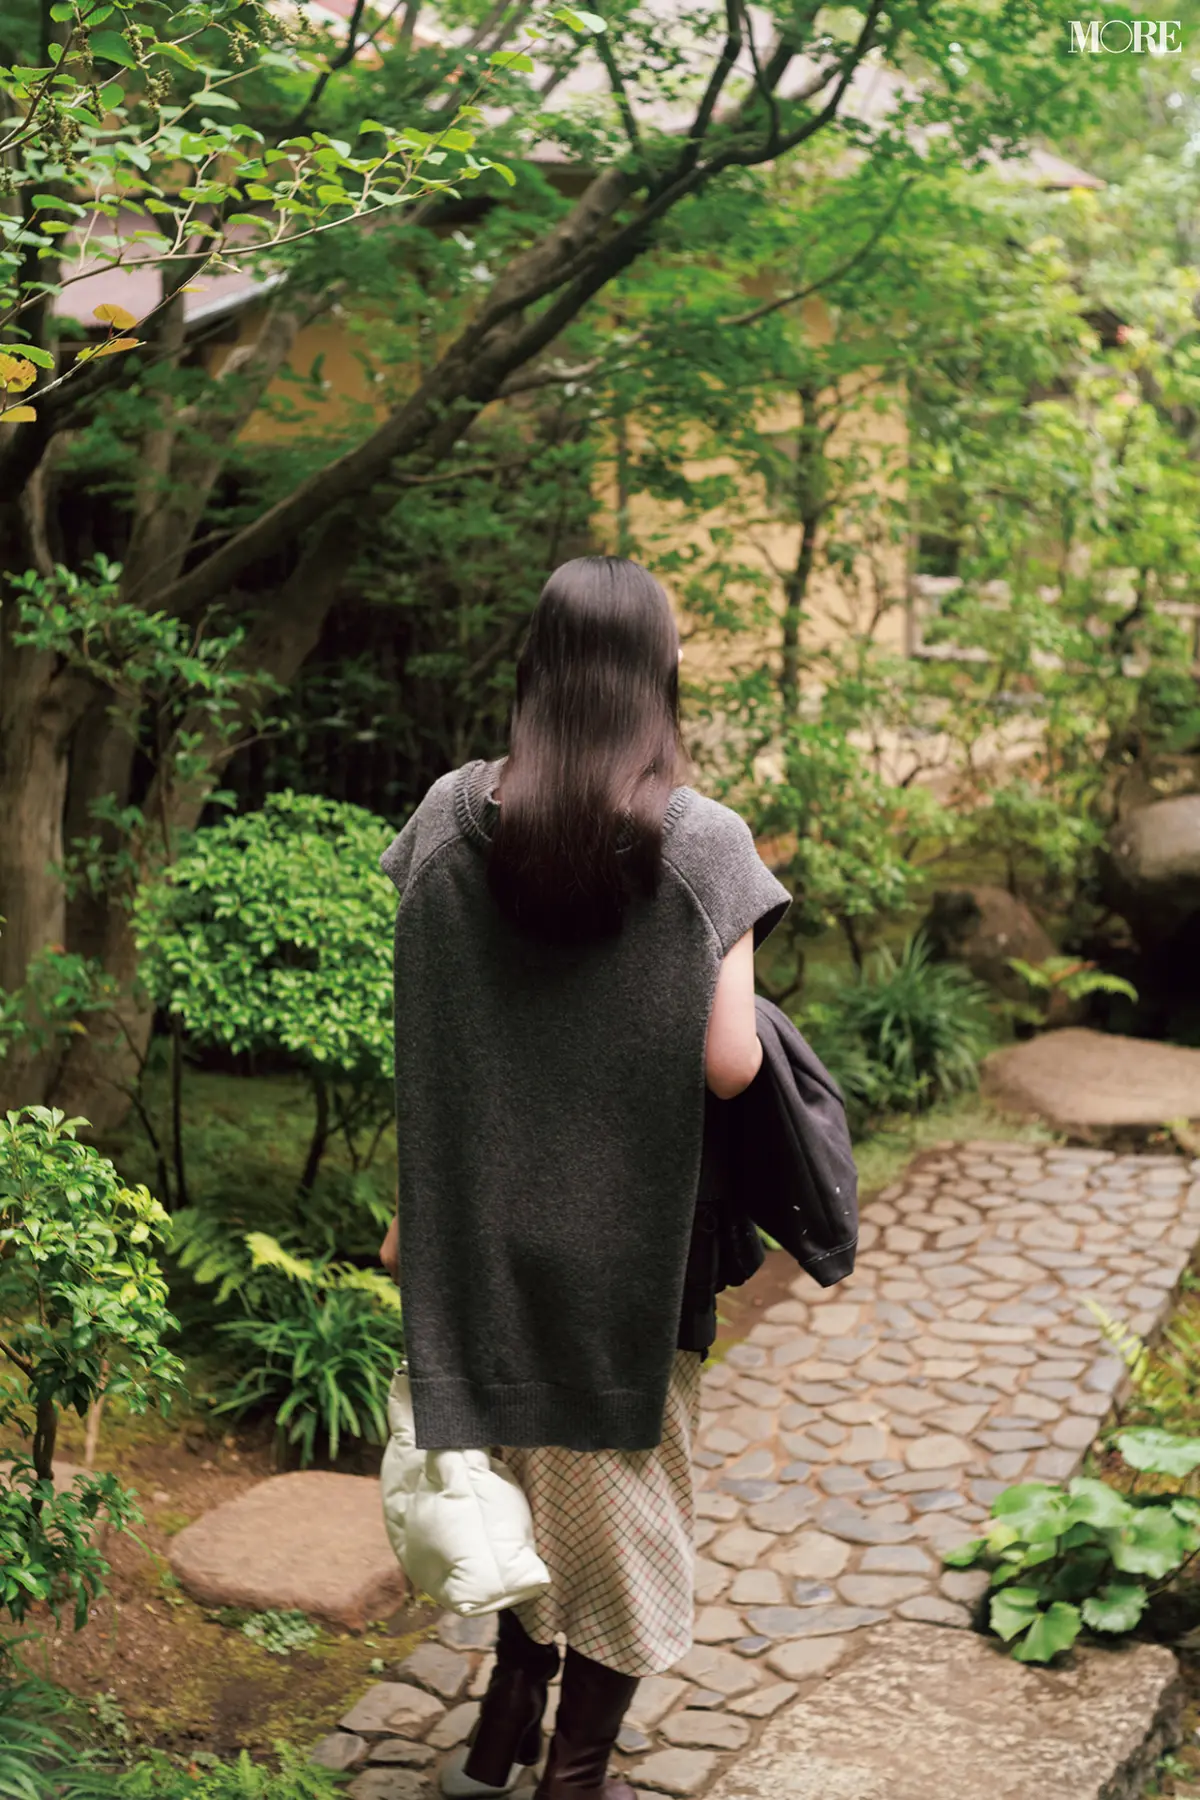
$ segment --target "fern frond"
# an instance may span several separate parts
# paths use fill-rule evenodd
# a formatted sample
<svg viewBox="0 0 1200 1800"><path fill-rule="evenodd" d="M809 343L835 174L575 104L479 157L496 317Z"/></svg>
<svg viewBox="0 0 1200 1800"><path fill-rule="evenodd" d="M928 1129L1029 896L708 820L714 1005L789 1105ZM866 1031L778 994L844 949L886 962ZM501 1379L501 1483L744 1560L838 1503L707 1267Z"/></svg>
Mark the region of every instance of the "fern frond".
<svg viewBox="0 0 1200 1800"><path fill-rule="evenodd" d="M1129 1370L1134 1388L1140 1393L1149 1371L1150 1351L1144 1340L1124 1322L1112 1316L1090 1296L1085 1296L1085 1304L1099 1325L1105 1338L1117 1351Z"/></svg>
<svg viewBox="0 0 1200 1800"><path fill-rule="evenodd" d="M380 1271L359 1268L353 1265L339 1265L330 1272L332 1278L331 1285L341 1290L353 1290L363 1292L370 1295L385 1307L399 1314L401 1309L399 1288L391 1277Z"/></svg>
<svg viewBox="0 0 1200 1800"><path fill-rule="evenodd" d="M251 1254L253 1268L271 1268L283 1274L289 1279L305 1285L312 1285L318 1281L317 1271L310 1260L298 1257L288 1251L270 1234L256 1231L246 1234L244 1241Z"/></svg>

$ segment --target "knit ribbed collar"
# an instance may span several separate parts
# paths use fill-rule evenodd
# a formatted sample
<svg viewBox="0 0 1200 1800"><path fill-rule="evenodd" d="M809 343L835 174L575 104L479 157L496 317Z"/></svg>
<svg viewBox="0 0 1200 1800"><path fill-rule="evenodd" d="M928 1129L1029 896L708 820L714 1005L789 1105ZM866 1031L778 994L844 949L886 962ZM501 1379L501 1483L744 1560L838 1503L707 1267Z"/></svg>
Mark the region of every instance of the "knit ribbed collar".
<svg viewBox="0 0 1200 1800"><path fill-rule="evenodd" d="M453 793L454 812L459 827L468 838L482 846L490 845L493 829L502 809L490 796L499 781L506 758L478 760L467 763L459 770ZM690 789L684 785L673 789L665 811L663 828L664 840L685 806ZM633 836L632 825L627 818L618 837L618 850L628 848Z"/></svg>

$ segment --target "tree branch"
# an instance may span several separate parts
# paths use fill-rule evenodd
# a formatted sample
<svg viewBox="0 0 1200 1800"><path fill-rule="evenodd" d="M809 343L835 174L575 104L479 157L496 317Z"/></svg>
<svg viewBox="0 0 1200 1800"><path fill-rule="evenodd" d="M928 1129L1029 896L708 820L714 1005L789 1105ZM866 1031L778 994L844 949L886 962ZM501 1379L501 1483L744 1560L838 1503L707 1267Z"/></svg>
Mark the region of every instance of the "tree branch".
<svg viewBox="0 0 1200 1800"><path fill-rule="evenodd" d="M726 34L722 48L689 131L683 151L676 165L675 180L679 181L693 171L699 159L704 140L708 133L719 98L735 65L743 44L741 0L726 0Z"/></svg>
<svg viewBox="0 0 1200 1800"><path fill-rule="evenodd" d="M345 45L338 54L318 76L305 100L291 123L282 134L284 138L292 137L302 132L332 76L353 61L358 51L358 34L367 0L355 0L353 12L349 23Z"/></svg>
<svg viewBox="0 0 1200 1800"><path fill-rule="evenodd" d="M32 1363L22 1358L2 1340L0 1340L0 1352L10 1360L28 1379L32 1379L35 1371Z"/></svg>
<svg viewBox="0 0 1200 1800"><path fill-rule="evenodd" d="M607 74L612 91L617 104L630 148L640 163L643 159L643 148L639 126L631 104L624 79L618 67L607 33L600 33L596 40L596 47Z"/></svg>
<svg viewBox="0 0 1200 1800"><path fill-rule="evenodd" d="M718 322L722 328L737 327L755 323L779 310L802 301L845 277L873 250L897 213L900 205L917 178L913 175L904 182L865 242L853 253L825 275L809 284L742 314L729 317Z"/></svg>

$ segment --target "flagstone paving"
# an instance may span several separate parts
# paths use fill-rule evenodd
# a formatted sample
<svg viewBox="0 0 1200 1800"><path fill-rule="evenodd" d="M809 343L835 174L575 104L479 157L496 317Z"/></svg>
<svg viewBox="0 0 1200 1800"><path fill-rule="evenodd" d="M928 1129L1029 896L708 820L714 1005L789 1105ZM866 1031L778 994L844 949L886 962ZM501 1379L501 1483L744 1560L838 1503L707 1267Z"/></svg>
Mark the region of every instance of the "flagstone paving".
<svg viewBox="0 0 1200 1800"><path fill-rule="evenodd" d="M974 1535L998 1492L1020 1479L1065 1480L1077 1470L1125 1378L1086 1302L1093 1301L1146 1336L1159 1327L1200 1233L1200 1162L1078 1149L983 1143L945 1147L920 1159L898 1183L864 1207L858 1264L852 1279L824 1292L798 1271L791 1298L774 1305L722 1362L705 1369L697 1450L696 1643L671 1674L642 1682L623 1733L617 1764L642 1794L700 1795L741 1764L768 1722L851 1662L861 1691L874 1634L898 1621L969 1630L983 1582L977 1573L942 1569L940 1553ZM351 1786L357 1800L427 1800L441 1755L468 1736L487 1680L493 1623L444 1616L438 1635L348 1712L316 1753L341 1767L371 1766Z"/></svg>

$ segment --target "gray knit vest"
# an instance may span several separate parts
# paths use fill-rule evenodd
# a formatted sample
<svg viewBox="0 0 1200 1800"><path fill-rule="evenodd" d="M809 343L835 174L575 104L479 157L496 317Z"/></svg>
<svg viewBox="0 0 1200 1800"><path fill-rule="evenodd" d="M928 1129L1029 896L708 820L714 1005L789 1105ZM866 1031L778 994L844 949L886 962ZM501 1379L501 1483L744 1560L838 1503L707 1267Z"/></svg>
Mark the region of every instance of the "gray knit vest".
<svg viewBox="0 0 1200 1800"><path fill-rule="evenodd" d="M619 936L578 948L543 943L517 930L498 909L486 883L486 854L498 807L489 797L504 763L473 761L437 780L381 860L400 894L395 931L395 1055L402 1301L417 1444L427 1448L558 1445L579 1450L651 1448L658 1443L674 1350L701 1157L706 1025L723 956L751 926L759 944L786 912L791 897L758 858L749 828L736 812L686 786L673 789L664 820L663 873L658 893L631 901Z"/></svg>

